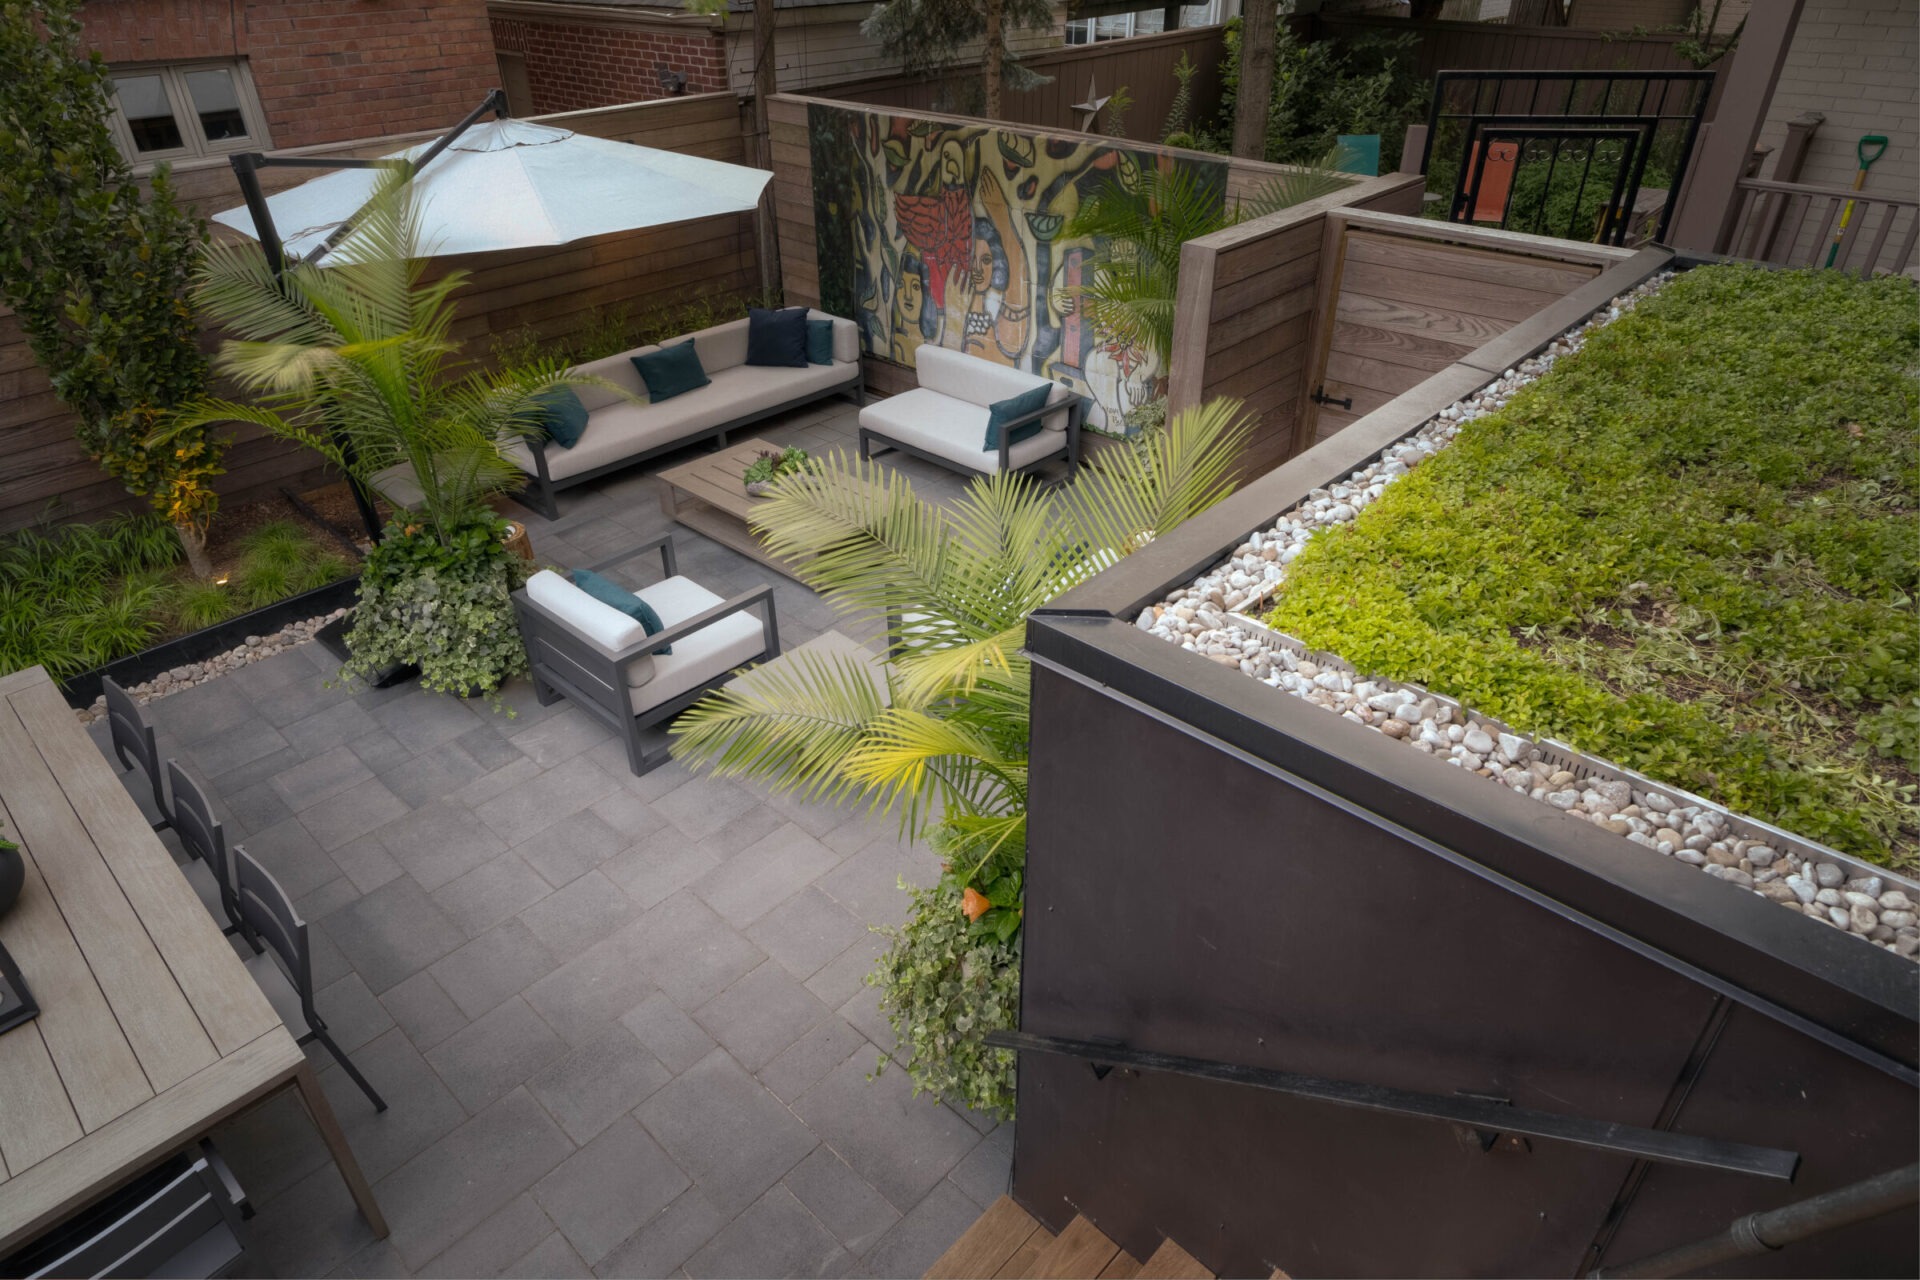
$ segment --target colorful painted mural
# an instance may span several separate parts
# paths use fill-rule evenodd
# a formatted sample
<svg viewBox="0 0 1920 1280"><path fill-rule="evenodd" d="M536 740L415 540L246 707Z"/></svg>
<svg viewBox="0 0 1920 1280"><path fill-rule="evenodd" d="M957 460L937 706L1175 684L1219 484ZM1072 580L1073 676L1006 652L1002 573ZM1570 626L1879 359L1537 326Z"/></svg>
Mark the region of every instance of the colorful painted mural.
<svg viewBox="0 0 1920 1280"><path fill-rule="evenodd" d="M1100 245L1061 236L1082 200L1112 181L1133 185L1144 167L1169 162L1155 153L1065 137L813 104L809 116L820 283L823 309L857 320L867 353L912 367L918 346L930 343L1068 383L1097 403L1088 425L1119 434L1125 411L1163 392L1166 372L1150 352L1095 331L1077 307L1077 289L1089 276ZM1224 200L1226 164L1212 166Z"/></svg>

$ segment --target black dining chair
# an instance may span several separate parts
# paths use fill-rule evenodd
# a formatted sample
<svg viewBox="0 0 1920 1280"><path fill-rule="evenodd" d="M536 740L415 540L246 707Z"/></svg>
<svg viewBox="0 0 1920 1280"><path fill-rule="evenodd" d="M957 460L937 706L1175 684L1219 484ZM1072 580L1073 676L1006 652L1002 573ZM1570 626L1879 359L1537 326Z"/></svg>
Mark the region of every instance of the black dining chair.
<svg viewBox="0 0 1920 1280"><path fill-rule="evenodd" d="M247 1258L238 1227L245 1196L211 1144L203 1140L198 1150L180 1154L84 1209L18 1253L0 1261L0 1275L31 1277L214 1277L248 1274Z"/></svg>
<svg viewBox="0 0 1920 1280"><path fill-rule="evenodd" d="M133 698L110 677L102 677L111 744L123 770L130 770L137 765L144 773L151 787L154 806L159 816L151 825L157 831L166 829L171 825L172 809L163 785L163 774L154 730Z"/></svg>
<svg viewBox="0 0 1920 1280"><path fill-rule="evenodd" d="M308 928L277 881L238 844L230 850L241 925L250 935L264 942L267 949L244 962L287 1026L305 1025L307 1032L297 1037L297 1043L320 1042L381 1112L388 1105L328 1033L327 1025L315 1009Z"/></svg>
<svg viewBox="0 0 1920 1280"><path fill-rule="evenodd" d="M181 868L203 904L216 919L225 921L222 931L225 935L246 934L233 884L223 826L213 815L210 802L201 787L182 768L176 759L166 762L166 773L171 789L173 820L171 826L189 860ZM248 937L257 953L260 944Z"/></svg>

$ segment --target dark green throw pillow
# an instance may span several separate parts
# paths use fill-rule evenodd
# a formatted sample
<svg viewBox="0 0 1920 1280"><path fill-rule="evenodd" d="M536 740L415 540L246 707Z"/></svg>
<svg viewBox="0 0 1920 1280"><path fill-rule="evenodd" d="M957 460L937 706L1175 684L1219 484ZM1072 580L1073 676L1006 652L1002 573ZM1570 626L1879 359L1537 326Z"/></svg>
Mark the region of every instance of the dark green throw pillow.
<svg viewBox="0 0 1920 1280"><path fill-rule="evenodd" d="M647 635L654 635L664 630L664 624L656 611L642 598L620 587L610 580L590 570L576 569L571 572L572 583L592 597L621 611L641 623ZM666 656L673 652L670 644L652 651L655 655Z"/></svg>
<svg viewBox="0 0 1920 1280"><path fill-rule="evenodd" d="M690 338L685 341L649 354L632 356L631 360L648 390L650 402L656 403L711 384L695 349L694 340Z"/></svg>
<svg viewBox="0 0 1920 1280"><path fill-rule="evenodd" d="M986 434L985 449L997 452L1000 446L1003 425L1045 407L1054 385L1050 383L992 404ZM1010 439L1012 443L1017 443L1038 433L1044 426L1044 419L1036 420L1011 428Z"/></svg>
<svg viewBox="0 0 1920 1280"><path fill-rule="evenodd" d="M807 323L807 358L810 364L828 365L834 362L833 322L829 320L809 319Z"/></svg>
<svg viewBox="0 0 1920 1280"><path fill-rule="evenodd" d="M549 439L565 448L571 448L577 444L584 432L588 419L588 411L572 388L561 386L550 388L531 397L540 408L539 423Z"/></svg>

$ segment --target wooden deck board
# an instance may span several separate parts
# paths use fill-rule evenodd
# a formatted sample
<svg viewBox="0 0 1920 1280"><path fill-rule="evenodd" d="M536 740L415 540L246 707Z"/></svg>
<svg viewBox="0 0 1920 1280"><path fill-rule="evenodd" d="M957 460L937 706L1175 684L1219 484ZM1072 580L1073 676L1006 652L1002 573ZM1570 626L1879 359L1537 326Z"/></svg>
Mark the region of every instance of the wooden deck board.
<svg viewBox="0 0 1920 1280"><path fill-rule="evenodd" d="M998 1274L1040 1228L1038 1223L1008 1197L1002 1195L924 1272L925 1280L961 1280Z"/></svg>
<svg viewBox="0 0 1920 1280"><path fill-rule="evenodd" d="M1135 1280L1214 1280L1214 1273L1173 1240L1165 1239L1141 1268Z"/></svg>
<svg viewBox="0 0 1920 1280"><path fill-rule="evenodd" d="M1041 1251L1030 1274L1038 1280L1083 1280L1087 1277L1098 1276L1120 1251L1118 1246L1086 1218L1076 1216L1051 1244Z"/></svg>

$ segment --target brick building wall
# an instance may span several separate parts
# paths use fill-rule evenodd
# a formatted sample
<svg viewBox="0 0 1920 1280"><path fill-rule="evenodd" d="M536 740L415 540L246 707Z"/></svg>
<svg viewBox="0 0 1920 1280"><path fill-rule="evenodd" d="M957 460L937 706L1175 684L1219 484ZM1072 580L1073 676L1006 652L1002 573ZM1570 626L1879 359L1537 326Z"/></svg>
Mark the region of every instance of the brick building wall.
<svg viewBox="0 0 1920 1280"><path fill-rule="evenodd" d="M708 25L684 20L669 12L661 17L616 15L603 19L588 12L579 18L523 16L496 12L492 18L492 40L501 55L522 58L533 113L561 112L670 97L657 72L660 64L687 77L685 92L692 95L727 89L725 48L721 36Z"/></svg>
<svg viewBox="0 0 1920 1280"><path fill-rule="evenodd" d="M484 0L118 0L90 0L81 14L90 43L113 65L219 58L246 58L275 149L449 126L470 110L499 79Z"/></svg>

